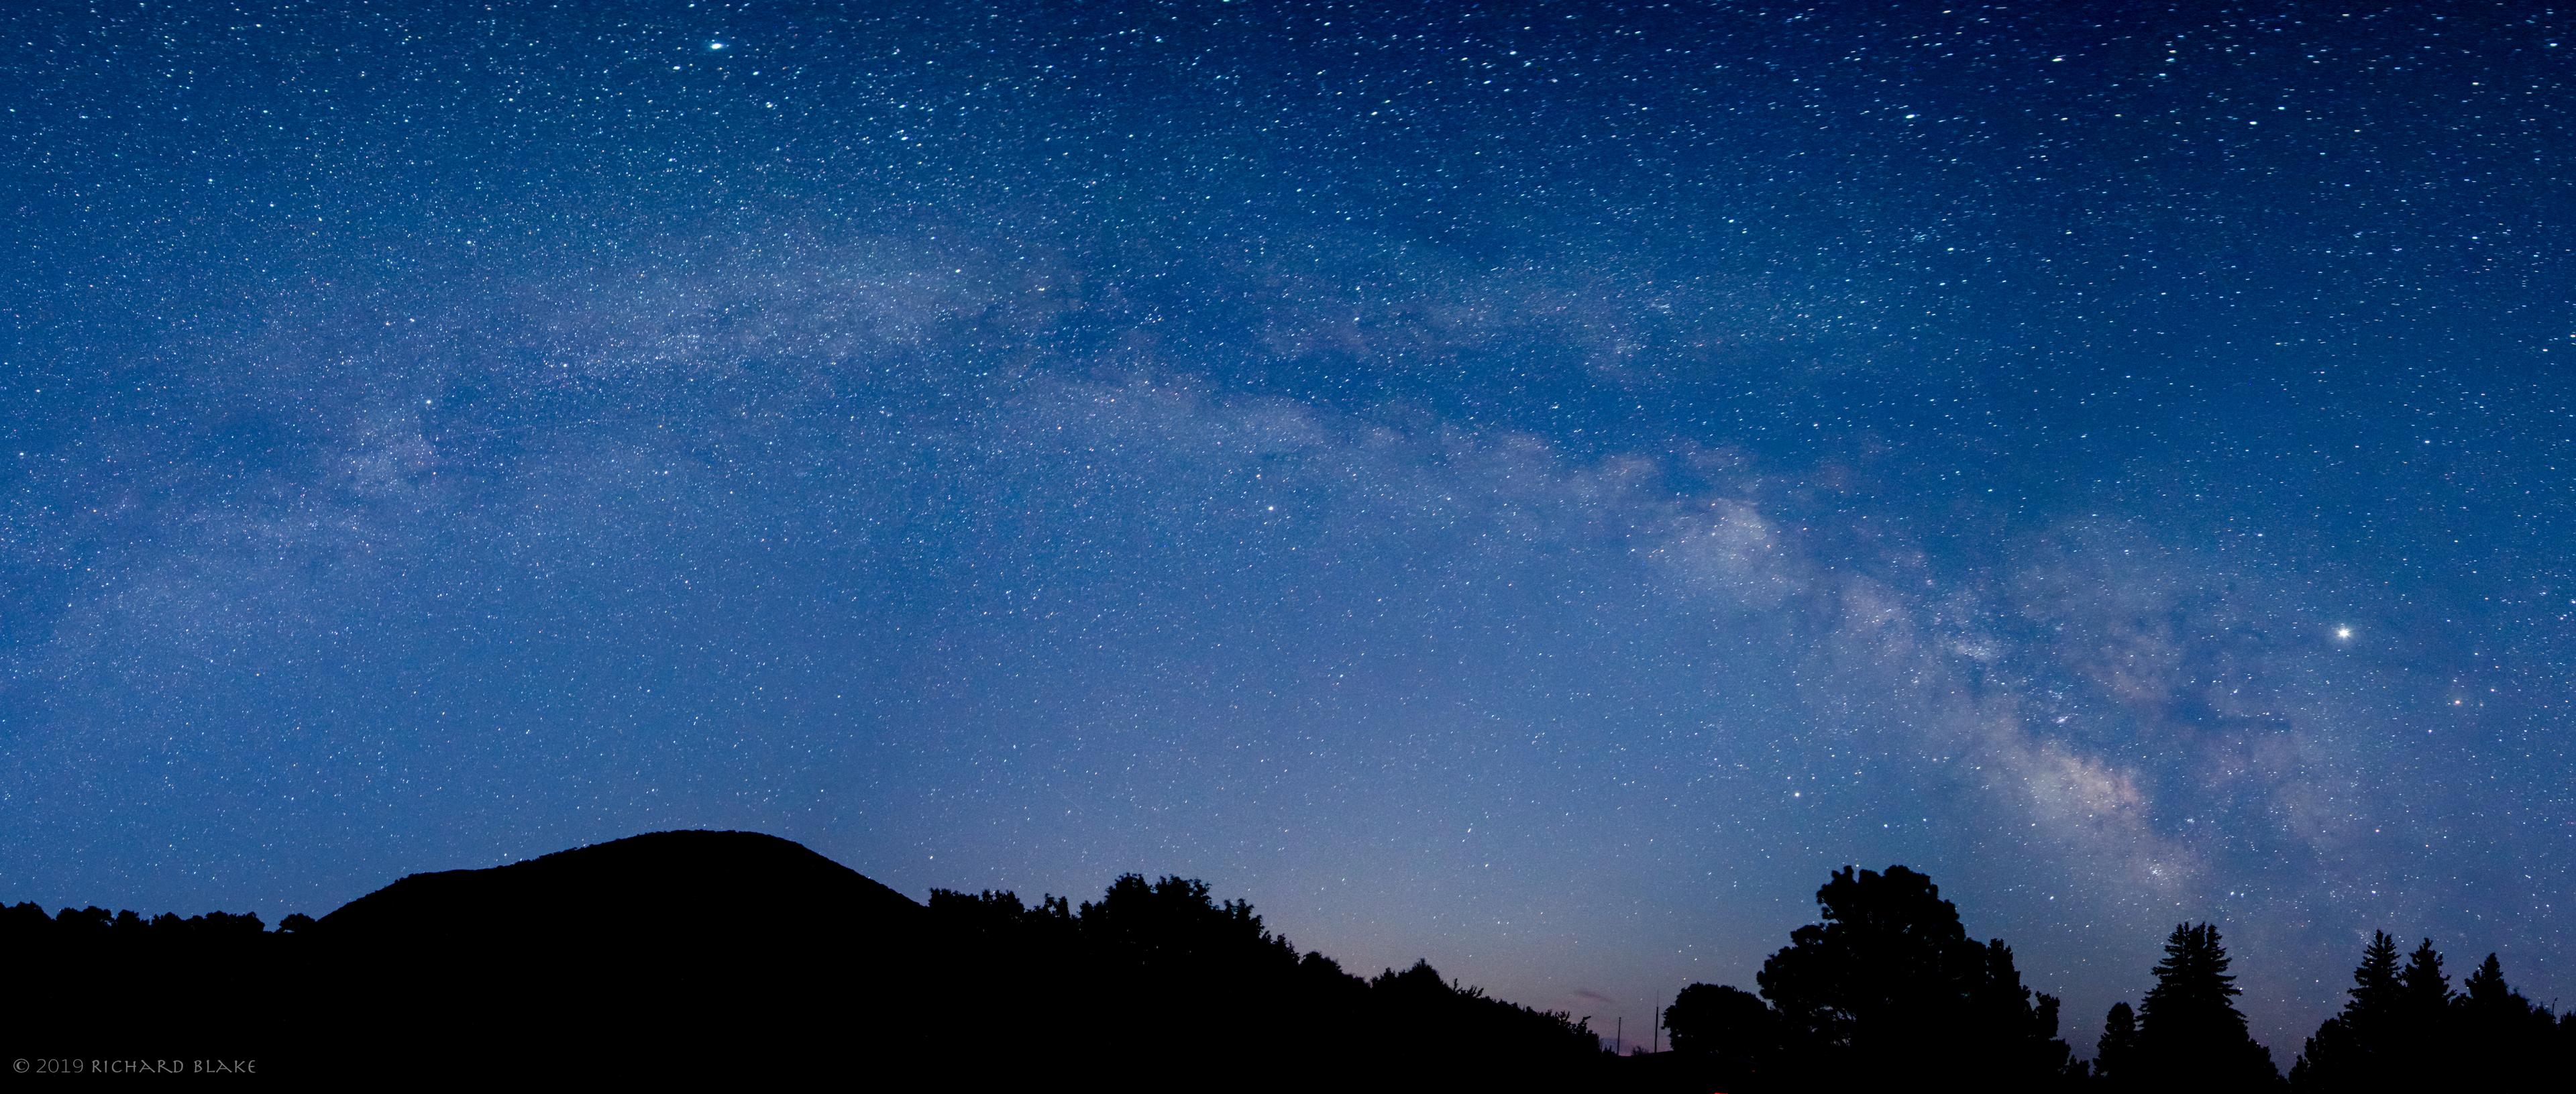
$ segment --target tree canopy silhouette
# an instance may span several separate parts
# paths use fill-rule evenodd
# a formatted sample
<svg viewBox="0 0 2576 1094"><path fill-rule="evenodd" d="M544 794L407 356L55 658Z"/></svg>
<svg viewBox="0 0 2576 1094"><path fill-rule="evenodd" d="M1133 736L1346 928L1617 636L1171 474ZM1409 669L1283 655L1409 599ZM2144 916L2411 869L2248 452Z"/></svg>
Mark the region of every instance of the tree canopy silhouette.
<svg viewBox="0 0 2576 1094"><path fill-rule="evenodd" d="M2250 1037L2244 1016L2232 1002L2240 992L2228 971L2230 962L2215 924L2178 924L2164 946L2164 957L2154 968L2155 982L2137 1010L2137 1031L2132 1058L2117 1065L2123 1081L2160 1087L2189 1086L2206 1090L2233 1091L2266 1089L2278 1085L2281 1079L2268 1050Z"/></svg>
<svg viewBox="0 0 2576 1094"><path fill-rule="evenodd" d="M2097 1040L2096 1056L2092 1063L2092 1074L2104 1083L2117 1089L2128 1089L2142 1085L2136 1081L2138 1033L2134 1009L2126 1001L2115 1003L2106 1015L2103 1032Z"/></svg>
<svg viewBox="0 0 2576 1094"><path fill-rule="evenodd" d="M1694 983L1684 988L1665 1011L1662 1025L1670 1031L1672 1051L1706 1060L1712 1076L1736 1083L1774 1067L1783 1043L1783 1032L1777 1015L1758 997L1733 986Z"/></svg>
<svg viewBox="0 0 2576 1094"><path fill-rule="evenodd" d="M1425 961L1362 981L1319 952L1300 955L1289 940L1271 932L1246 901L1216 901L1203 881L1168 876L1151 882L1131 873L1114 880L1100 899L1075 905L1054 895L1028 906L1013 892L932 892L930 914L969 982L1014 985L1013 991L973 1003L1001 1035L1046 1057L1108 1060L1127 1056L1141 1036L1166 1060L1218 1065L1263 1058L1278 1075L1311 1075L1324 1068L1406 1082L1576 1080L1601 1066L1601 1042L1582 1021L1489 998L1481 989L1445 980Z"/></svg>
<svg viewBox="0 0 2576 1094"><path fill-rule="evenodd" d="M2393 937L2376 931L2355 971L2345 1006L2308 1037L2289 1077L2299 1090L2343 1090L2420 1089L2461 1073L2502 1081L2540 1076L2548 1065L2551 1039L2559 1032L2551 1014L2508 987L2496 955L2491 953L2455 994L2450 989L2442 958L2430 939L2423 940L2400 967Z"/></svg>
<svg viewBox="0 0 2576 1094"><path fill-rule="evenodd" d="M2497 955L2490 952L2476 971L2463 981L2462 992L2452 1000L2452 1051L2461 1059L2473 1061L2499 1076L2534 1079L2553 1069L2563 1079L2576 1052L2576 1015L2562 1016L2554 1023L2550 1013L2507 985Z"/></svg>
<svg viewBox="0 0 2576 1094"><path fill-rule="evenodd" d="M1687 987L1668 1018L1676 1049L1706 1054L1713 1064L1759 1084L1899 1082L1929 1074L1986 1085L2028 1088L2066 1081L2076 1072L2067 1045L2057 1038L2058 1001L2024 987L2009 947L1999 939L1980 944L1966 934L1953 903L1942 898L1929 878L1901 865L1882 872L1845 868L1834 873L1817 895L1822 921L1793 930L1790 945L1772 954L1756 976L1768 1011L1757 1011L1739 989Z"/></svg>
<svg viewBox="0 0 2576 1094"><path fill-rule="evenodd" d="M168 913L147 917L130 910L112 913L99 907L65 908L50 916L35 903L0 908L0 959L10 975L11 1004L0 1009L0 1033L11 1057L104 1055L145 1036L162 1055L248 1055L274 1044L267 1027L282 1013L310 1005L290 984L297 961L286 936L268 932L258 915L214 912L184 918Z"/></svg>

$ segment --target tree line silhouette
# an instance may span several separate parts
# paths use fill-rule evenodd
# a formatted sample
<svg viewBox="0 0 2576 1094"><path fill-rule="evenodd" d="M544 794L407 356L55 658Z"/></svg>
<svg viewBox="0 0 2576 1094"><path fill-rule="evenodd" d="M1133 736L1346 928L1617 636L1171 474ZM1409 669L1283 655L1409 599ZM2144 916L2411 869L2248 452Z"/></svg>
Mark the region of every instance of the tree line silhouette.
<svg viewBox="0 0 2576 1094"><path fill-rule="evenodd" d="M1976 944L1928 877L1900 865L1881 872L1844 868L1817 892L1823 922L1800 928L1757 972L1758 995L1732 986L1691 983L1664 1014L1675 1057L1659 1067L1655 1085L1669 1089L1751 1091L1910 1086L1929 1080L2020 1090L2368 1091L2424 1088L2443 1081L2566 1083L2576 1056L2576 1017L2559 1017L2509 988L2493 953L2456 993L2429 938L2400 969L2393 940L2379 932L2356 970L2347 1005L2308 1039L2285 1079L2268 1050L2249 1035L2220 931L2208 922L2176 925L2137 1008L2123 1001L2110 1008L2092 1061L2078 1061L2058 1035L2059 1000L2024 988L2002 939Z"/></svg>
<svg viewBox="0 0 2576 1094"><path fill-rule="evenodd" d="M1274 1075L1340 1072L1428 1081L1577 1079L1599 1068L1602 1040L1582 1019L1510 1003L1443 977L1425 961L1362 979L1319 951L1301 954L1243 901L1214 902L1204 882L1168 876L1152 882L1131 873L1114 880L1100 900L1069 906L1065 898L1049 896L1032 905L1009 892L932 891L928 909L976 976L1016 987L1001 1011L980 1017L1045 1056L1081 1057L1107 1046L1134 1046L1162 1059L1189 1061L1222 1076L1255 1059Z"/></svg>
<svg viewBox="0 0 2576 1094"><path fill-rule="evenodd" d="M2355 971L2345 1006L2308 1038L2289 1075L2292 1086L2352 1090L2373 1085L2420 1089L2462 1076L2464 1068L2485 1074L2555 1077L2562 1085L2576 1079L2569 1066L2576 1051L2576 1014L2557 1016L2509 987L2493 952L2454 992L2431 940L2425 938L2399 967L2395 939L2376 931Z"/></svg>
<svg viewBox="0 0 2576 1094"><path fill-rule="evenodd" d="M320 919L290 914L271 932L256 915L153 916L22 904L0 909L0 952L19 990L0 1037L15 1056L109 1053L271 1055L270 1070L336 1074L394 1057L415 1073L489 1074L495 1066L589 1076L773 1076L832 1060L924 1059L985 1080L1083 1075L1115 1090L1204 1084L1301 1089L1320 1083L1750 1092L1934 1085L2026 1090L2395 1090L2454 1080L2566 1082L2576 1024L2512 990L2492 954L2454 990L2429 939L2404 958L2384 932L2366 948L2343 1009L2307 1038L2285 1076L2247 1030L2221 934L2211 923L2178 924L2137 1006L2115 1004L2087 1062L2059 1036L2060 1001L2026 986L2003 940L1975 941L1929 877L1903 867L1837 870L1816 894L1821 915L1761 964L1754 989L1691 983L1664 1014L1671 1052L1614 1058L1585 1019L1498 1000L1420 963L1363 977L1269 930L1248 902L1218 899L1197 879L1121 875L1094 901L935 889L923 907L791 842L745 833L657 833L488 870L412 876Z"/></svg>

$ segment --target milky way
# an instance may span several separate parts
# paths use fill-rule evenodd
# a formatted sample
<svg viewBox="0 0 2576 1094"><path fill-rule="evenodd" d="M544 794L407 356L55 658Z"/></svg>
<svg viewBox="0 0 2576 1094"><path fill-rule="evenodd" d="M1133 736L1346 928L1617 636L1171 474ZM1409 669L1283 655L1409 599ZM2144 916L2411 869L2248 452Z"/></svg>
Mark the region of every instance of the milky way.
<svg viewBox="0 0 2576 1094"><path fill-rule="evenodd" d="M1745 983L1843 863L1928 871L1980 937L2005 937L2086 1049L2107 1005L2137 997L2174 922L2218 921L2276 1060L2335 1002L2370 930L2434 937L2456 964L2492 952L2535 999L2576 994L2576 754L2569 737L2576 587L2568 101L2576 26L2526 5L2286 8L2260 15L1923 5L1173 5L475 7L17 4L0 16L0 234L0 899L159 910L324 911L406 872L488 864L651 829L751 828L794 838L919 898L932 886L1091 894L1121 871L1194 875L1356 968L1429 960L1508 999L1639 1025L1688 981Z"/></svg>

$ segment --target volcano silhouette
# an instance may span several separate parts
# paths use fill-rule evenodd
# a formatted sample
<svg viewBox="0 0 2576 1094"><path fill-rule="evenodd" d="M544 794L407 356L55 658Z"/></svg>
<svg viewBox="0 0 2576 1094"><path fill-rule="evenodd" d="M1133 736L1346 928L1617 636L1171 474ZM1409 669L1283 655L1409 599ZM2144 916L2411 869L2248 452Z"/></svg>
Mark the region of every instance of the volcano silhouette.
<svg viewBox="0 0 2576 1094"><path fill-rule="evenodd" d="M1269 931L1247 903L1218 901L1195 879L1120 876L1098 902L934 891L928 907L792 841L750 832L680 831L641 835L500 866L409 875L313 921L298 916L271 933L249 916L129 929L88 913L6 909L0 939L29 983L45 987L0 1034L48 1051L107 1059L258 1061L259 1076L310 1079L512 1080L786 1085L816 1079L991 1089L1078 1081L1087 1089L1308 1089L1328 1084L1397 1089L1597 1085L1603 1060L1598 1038L1566 1017L1515 1006L1446 980L1425 963L1363 979Z"/></svg>
<svg viewBox="0 0 2576 1094"><path fill-rule="evenodd" d="M721 960L727 953L751 953L789 942L811 943L820 923L830 923L828 934L890 937L920 932L925 909L899 893L793 841L760 833L727 831L671 831L634 836L497 867L412 874L329 913L310 927L313 937L337 945L393 944L435 950L506 944L571 957L691 958Z"/></svg>
<svg viewBox="0 0 2576 1094"><path fill-rule="evenodd" d="M511 1072L775 1075L779 1060L811 1061L825 1045L883 1056L896 1012L930 990L928 911L905 896L792 841L750 832L674 831L635 836L501 866L410 875L329 913L303 932L316 983L347 1006L316 1017L320 1031L349 1058L423 1060L435 1071L457 1075Z"/></svg>

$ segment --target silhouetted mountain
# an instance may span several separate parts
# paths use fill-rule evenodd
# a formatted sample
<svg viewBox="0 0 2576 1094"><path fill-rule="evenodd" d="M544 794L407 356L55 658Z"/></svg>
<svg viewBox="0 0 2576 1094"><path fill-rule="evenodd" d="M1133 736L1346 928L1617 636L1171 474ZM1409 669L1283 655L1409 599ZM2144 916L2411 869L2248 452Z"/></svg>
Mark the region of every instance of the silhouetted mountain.
<svg viewBox="0 0 2576 1094"><path fill-rule="evenodd" d="M1362 981L1319 953L1300 955L1241 902L1215 903L1199 881L1120 877L1097 903L938 892L929 908L793 842L750 832L661 832L496 867L410 875L316 920L294 914L271 933L253 916L141 917L98 910L0 909L0 952L24 978L6 1046L28 1057L261 1059L263 1075L404 1076L779 1079L820 1072L913 1078L930 1069L967 1086L1074 1077L1115 1088L1284 1087L1327 1076L1366 1083L1579 1076L1603 1063L1598 1038L1564 1016L1521 1008L1443 979L1425 963Z"/></svg>
<svg viewBox="0 0 2576 1094"><path fill-rule="evenodd" d="M0 911L0 942L26 1005L5 1028L19 1056L265 1059L264 1074L373 1075L396 1059L406 1074L764 1074L805 1067L840 1045L879 1055L906 1055L921 1038L898 1034L940 990L932 965L937 945L923 906L790 840L744 832L664 832L585 847L498 867L411 875L316 920L294 914L269 933L256 918L215 913L186 920L68 909L51 918L30 904Z"/></svg>
<svg viewBox="0 0 2576 1094"><path fill-rule="evenodd" d="M760 944L791 935L779 913L793 908L814 921L828 916L837 932L917 933L926 927L924 908L905 896L793 841L756 832L671 830L562 851L498 867L413 874L350 902L313 923L309 937L336 943L399 939L404 946L478 944L500 937L552 946L598 947L608 940L685 933L717 933L739 944Z"/></svg>
<svg viewBox="0 0 2576 1094"><path fill-rule="evenodd" d="M361 1007L320 1019L334 1041L372 1054L412 1055L435 1046L466 1046L479 1060L524 1070L562 1063L585 1072L631 1060L655 1060L645 1071L694 1070L764 1073L817 1058L823 1045L865 1036L874 1051L896 1051L892 1032L934 985L927 910L897 892L791 841L757 833L682 831L637 836L497 867L411 875L326 915L301 933L317 979Z"/></svg>
<svg viewBox="0 0 2576 1094"><path fill-rule="evenodd" d="M925 973L928 911L903 895L790 840L749 832L680 831L642 835L491 868L414 874L351 902L314 923L304 935L319 951L366 956L376 980L407 975L422 990L508 979L543 997L608 986L616 993L591 1004L619 1010L666 1006L680 993L727 992L738 1008L767 1006L759 991L795 987L825 968L856 983L909 982Z"/></svg>

